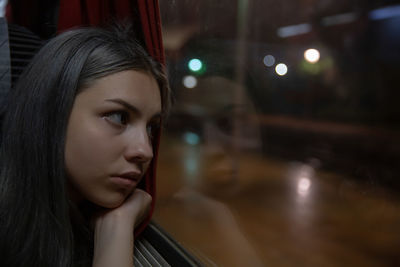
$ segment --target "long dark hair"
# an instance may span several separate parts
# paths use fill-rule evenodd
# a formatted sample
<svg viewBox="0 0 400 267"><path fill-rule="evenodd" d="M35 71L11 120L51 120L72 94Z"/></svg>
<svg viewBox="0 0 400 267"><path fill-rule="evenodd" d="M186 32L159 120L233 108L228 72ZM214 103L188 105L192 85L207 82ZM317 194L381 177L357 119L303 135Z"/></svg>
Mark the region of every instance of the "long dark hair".
<svg viewBox="0 0 400 267"><path fill-rule="evenodd" d="M124 70L135 70L148 73L156 79L160 89L163 114L167 113L169 106L169 90L162 66L150 57L137 41L130 27L115 26L110 30L95 28L83 28L66 32L49 41L37 54L21 76L16 86L10 94L4 117L0 153L0 259L2 266L77 266L76 260L88 260L78 258L76 230L72 223L71 204L68 198L64 156L66 129L75 96L97 79Z"/></svg>

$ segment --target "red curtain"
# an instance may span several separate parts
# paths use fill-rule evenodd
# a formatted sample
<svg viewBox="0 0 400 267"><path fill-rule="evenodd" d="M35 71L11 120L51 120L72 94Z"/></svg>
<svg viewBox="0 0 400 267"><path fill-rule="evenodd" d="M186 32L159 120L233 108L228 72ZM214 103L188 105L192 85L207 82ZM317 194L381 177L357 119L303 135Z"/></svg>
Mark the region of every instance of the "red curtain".
<svg viewBox="0 0 400 267"><path fill-rule="evenodd" d="M58 27L58 31L63 31L67 29L83 25L98 25L105 22L110 18L115 18L121 20L128 18L132 18L136 13L134 9L137 8L145 42L149 53L151 55L157 60L164 63L164 53L161 36L161 24L158 0L138 0L134 1L128 0L121 0L115 1L111 0L107 1L103 0L60 0Z"/></svg>
<svg viewBox="0 0 400 267"><path fill-rule="evenodd" d="M103 0L60 0L58 26L58 30L63 31L73 27L85 25L98 25L108 20L108 18L113 17L119 19L127 18L132 16L132 1L126 0L111 1Z"/></svg>
<svg viewBox="0 0 400 267"><path fill-rule="evenodd" d="M161 19L160 17L158 0L138 0L138 7L140 12L140 16L142 28L144 33L145 42L149 52L153 57L164 64L165 62L163 45L162 41L161 24Z"/></svg>

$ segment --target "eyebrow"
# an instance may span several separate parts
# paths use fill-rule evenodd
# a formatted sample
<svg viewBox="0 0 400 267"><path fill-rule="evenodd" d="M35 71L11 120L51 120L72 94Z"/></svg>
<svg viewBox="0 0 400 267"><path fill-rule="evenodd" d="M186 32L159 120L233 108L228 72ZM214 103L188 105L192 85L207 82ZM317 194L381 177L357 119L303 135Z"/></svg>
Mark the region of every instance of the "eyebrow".
<svg viewBox="0 0 400 267"><path fill-rule="evenodd" d="M142 115L141 111L139 109L125 101L121 99L117 98L118 99L107 99L104 101L116 103L121 105L128 109L134 113L138 114L140 116ZM157 112L152 116L152 120L159 117L160 119L161 117L161 112Z"/></svg>

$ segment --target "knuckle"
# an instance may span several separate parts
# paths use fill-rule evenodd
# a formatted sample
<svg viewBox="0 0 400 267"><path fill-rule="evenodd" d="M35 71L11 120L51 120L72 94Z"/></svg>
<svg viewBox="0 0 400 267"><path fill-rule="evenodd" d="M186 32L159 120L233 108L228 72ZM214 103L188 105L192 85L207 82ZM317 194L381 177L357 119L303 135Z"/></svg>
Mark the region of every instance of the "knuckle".
<svg viewBox="0 0 400 267"><path fill-rule="evenodd" d="M145 191L141 189L136 189L135 193L137 196L137 197L141 198L143 202L147 204L151 203L152 199L152 196L148 193Z"/></svg>
<svg viewBox="0 0 400 267"><path fill-rule="evenodd" d="M148 203L149 205L151 203L153 198L152 197L150 194L146 193L146 200Z"/></svg>

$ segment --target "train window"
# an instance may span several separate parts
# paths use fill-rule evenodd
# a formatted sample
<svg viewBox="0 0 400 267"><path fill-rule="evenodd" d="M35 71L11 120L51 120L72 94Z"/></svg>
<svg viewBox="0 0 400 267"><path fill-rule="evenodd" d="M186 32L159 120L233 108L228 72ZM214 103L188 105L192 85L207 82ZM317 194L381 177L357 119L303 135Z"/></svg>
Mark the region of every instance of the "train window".
<svg viewBox="0 0 400 267"><path fill-rule="evenodd" d="M174 1L160 0L164 44L170 81L175 98L173 110L163 134L158 162L157 201L154 220L192 254L208 266L396 266L400 264L398 249L400 245L400 182L398 178L400 153L399 94L400 75L400 6L395 0L350 1L344 0L304 1L240 0L203 1L187 0Z"/></svg>

